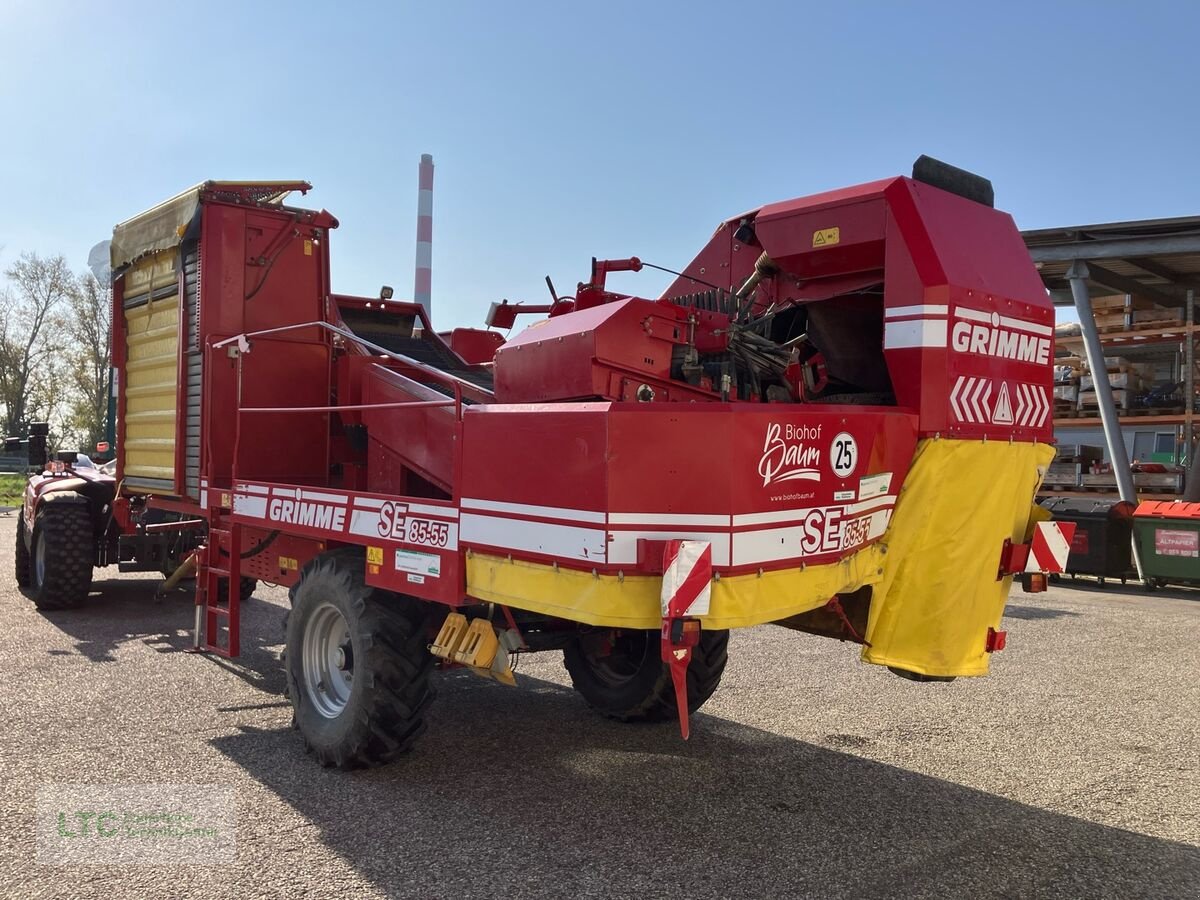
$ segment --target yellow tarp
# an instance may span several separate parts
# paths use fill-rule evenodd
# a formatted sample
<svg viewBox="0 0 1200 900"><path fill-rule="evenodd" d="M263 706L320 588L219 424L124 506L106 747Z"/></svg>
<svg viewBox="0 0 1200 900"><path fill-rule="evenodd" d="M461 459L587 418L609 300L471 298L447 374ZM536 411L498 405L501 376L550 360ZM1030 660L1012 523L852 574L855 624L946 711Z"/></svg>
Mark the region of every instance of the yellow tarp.
<svg viewBox="0 0 1200 900"><path fill-rule="evenodd" d="M996 580L1003 540L1024 541L1029 530L1035 494L1054 451L1049 445L928 439L920 442L885 538L889 554L883 579L874 587L863 660L934 676L986 675L988 664L985 642L988 627L998 628L1012 579Z"/></svg>
<svg viewBox="0 0 1200 900"><path fill-rule="evenodd" d="M467 558L467 593L479 599L598 626L653 629L661 627L661 576L629 576L601 575L476 553ZM879 581L883 574L884 552L876 544L836 564L773 571L722 578L712 584L710 612L702 618L706 628L725 629L768 623L823 606L834 594L850 592Z"/></svg>

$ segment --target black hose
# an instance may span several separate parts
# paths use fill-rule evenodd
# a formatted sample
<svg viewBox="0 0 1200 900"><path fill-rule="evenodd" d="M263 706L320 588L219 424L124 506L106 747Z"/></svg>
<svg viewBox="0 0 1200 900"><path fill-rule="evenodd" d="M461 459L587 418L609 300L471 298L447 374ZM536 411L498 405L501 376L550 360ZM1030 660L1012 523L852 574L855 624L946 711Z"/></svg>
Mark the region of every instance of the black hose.
<svg viewBox="0 0 1200 900"><path fill-rule="evenodd" d="M239 554L239 559L243 560L251 558L258 555L264 551L274 542L281 532L279 530L275 530L257 545ZM230 554L224 548L220 548L221 555L227 556Z"/></svg>

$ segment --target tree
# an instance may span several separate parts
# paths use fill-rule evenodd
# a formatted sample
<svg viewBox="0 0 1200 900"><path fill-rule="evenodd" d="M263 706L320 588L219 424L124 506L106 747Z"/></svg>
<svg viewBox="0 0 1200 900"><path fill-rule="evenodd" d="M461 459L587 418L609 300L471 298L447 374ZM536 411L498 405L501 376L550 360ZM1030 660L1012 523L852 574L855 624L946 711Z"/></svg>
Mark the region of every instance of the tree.
<svg viewBox="0 0 1200 900"><path fill-rule="evenodd" d="M66 420L68 430L78 442L81 449L88 450L104 439L108 403L109 355L111 320L109 291L89 272L78 277L68 295L69 313L65 321L65 332L71 338L69 386L73 389Z"/></svg>
<svg viewBox="0 0 1200 900"><path fill-rule="evenodd" d="M50 418L58 404L62 363L56 340L62 333L62 314L65 301L78 286L62 255L42 259L37 253L23 253L18 261L5 270L11 286L0 295L0 402L6 434L21 434L30 420Z"/></svg>

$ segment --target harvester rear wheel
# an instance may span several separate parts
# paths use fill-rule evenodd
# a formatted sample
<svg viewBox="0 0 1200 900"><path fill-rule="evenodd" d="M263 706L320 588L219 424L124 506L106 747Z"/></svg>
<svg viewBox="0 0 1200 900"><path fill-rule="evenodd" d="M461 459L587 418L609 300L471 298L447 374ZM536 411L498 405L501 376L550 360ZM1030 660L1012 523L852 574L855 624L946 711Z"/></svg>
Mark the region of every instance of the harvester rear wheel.
<svg viewBox="0 0 1200 900"><path fill-rule="evenodd" d="M77 607L86 600L91 583L95 553L92 523L87 507L81 503L59 502L44 502L36 518L32 538L30 591L35 604L39 609L50 610Z"/></svg>
<svg viewBox="0 0 1200 900"><path fill-rule="evenodd" d="M564 662L575 688L593 708L605 716L622 721L657 721L674 720L678 715L673 684L667 666L661 661L660 632L615 629L584 634L573 640L564 650ZM687 672L688 706L690 713L698 710L716 690L726 665L729 632L725 630L702 631L699 645L695 648Z"/></svg>
<svg viewBox="0 0 1200 900"><path fill-rule="evenodd" d="M295 724L309 749L323 765L348 769L387 763L410 749L425 727L425 714L434 694L429 680L436 661L427 650L430 606L415 599L377 591L365 585L363 554L336 552L312 560L291 592L292 607L287 624L285 665Z"/></svg>
<svg viewBox="0 0 1200 900"><path fill-rule="evenodd" d="M19 587L26 588L31 585L31 555L29 549L26 545L26 529L23 512L18 519L18 526L16 532L15 559L15 578Z"/></svg>
<svg viewBox="0 0 1200 900"><path fill-rule="evenodd" d="M240 578L239 589L239 600L244 603L249 600L258 586L258 580L244 576ZM223 603L228 601L228 580L223 579L219 583L219 601Z"/></svg>

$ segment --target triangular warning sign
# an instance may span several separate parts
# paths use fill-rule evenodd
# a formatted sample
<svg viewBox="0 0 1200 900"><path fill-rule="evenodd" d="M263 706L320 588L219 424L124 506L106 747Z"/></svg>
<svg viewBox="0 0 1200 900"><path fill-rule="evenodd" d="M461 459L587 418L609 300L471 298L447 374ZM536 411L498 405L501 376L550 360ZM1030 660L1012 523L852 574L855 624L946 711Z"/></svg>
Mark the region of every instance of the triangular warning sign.
<svg viewBox="0 0 1200 900"><path fill-rule="evenodd" d="M1011 404L1007 383L1003 383L992 414L992 422L995 424L1013 424L1014 419Z"/></svg>
<svg viewBox="0 0 1200 900"><path fill-rule="evenodd" d="M815 232L813 239L813 246L819 246L824 245L825 241L823 234L820 232Z"/></svg>

